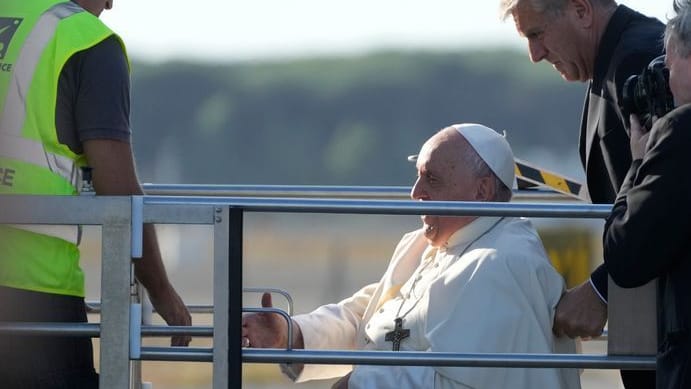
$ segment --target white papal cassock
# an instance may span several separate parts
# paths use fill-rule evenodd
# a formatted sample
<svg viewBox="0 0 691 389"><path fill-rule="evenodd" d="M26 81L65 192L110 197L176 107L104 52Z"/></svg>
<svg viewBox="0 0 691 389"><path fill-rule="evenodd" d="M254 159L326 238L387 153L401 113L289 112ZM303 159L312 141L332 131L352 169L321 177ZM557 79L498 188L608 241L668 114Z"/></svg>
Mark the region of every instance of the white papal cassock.
<svg viewBox="0 0 691 389"><path fill-rule="evenodd" d="M430 247L421 229L404 235L396 248L389 266L379 282L366 286L351 297L336 304L325 305L309 314L294 317L303 332L305 349L347 349L392 351L393 342L386 340L386 334L393 330L395 318L402 317L402 328L410 330L409 336L400 342L400 351L420 351L474 353L575 353L573 340L554 337L551 330L556 305L565 287L563 279L549 263L539 237L527 219L481 217L456 232L442 248ZM580 388L579 375L577 369L553 369L386 366L306 365L296 381L344 376L352 369L349 388L468 388L485 389L508 388Z"/></svg>

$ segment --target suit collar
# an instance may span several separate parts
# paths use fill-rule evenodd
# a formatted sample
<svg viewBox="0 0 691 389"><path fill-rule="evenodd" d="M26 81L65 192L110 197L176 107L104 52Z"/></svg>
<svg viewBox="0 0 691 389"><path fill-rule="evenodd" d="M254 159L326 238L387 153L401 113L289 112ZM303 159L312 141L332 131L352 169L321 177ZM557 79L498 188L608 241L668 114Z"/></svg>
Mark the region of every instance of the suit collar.
<svg viewBox="0 0 691 389"><path fill-rule="evenodd" d="M598 52L595 59L592 88L597 94L601 87L602 81L606 75L612 59L613 54L625 29L635 15L635 11L623 5L619 5L613 14L599 43Z"/></svg>

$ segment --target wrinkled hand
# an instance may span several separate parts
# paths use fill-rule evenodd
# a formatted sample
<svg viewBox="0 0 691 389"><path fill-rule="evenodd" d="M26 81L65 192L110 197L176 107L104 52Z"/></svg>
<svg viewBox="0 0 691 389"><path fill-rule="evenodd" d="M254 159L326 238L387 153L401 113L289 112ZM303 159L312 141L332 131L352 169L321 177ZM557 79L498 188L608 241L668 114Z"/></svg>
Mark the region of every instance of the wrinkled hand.
<svg viewBox="0 0 691 389"><path fill-rule="evenodd" d="M631 113L630 118L630 145L632 157L633 160L642 159L645 153L646 146L649 136L650 132L644 132L642 125L641 125L637 116ZM657 119L653 118L653 122Z"/></svg>
<svg viewBox="0 0 691 389"><path fill-rule="evenodd" d="M350 376L352 372L341 378L339 380L332 385L331 389L347 389Z"/></svg>
<svg viewBox="0 0 691 389"><path fill-rule="evenodd" d="M244 315L242 319L242 347L268 348L287 348L287 325L286 321L281 315L274 313L255 313ZM272 298L270 293L263 293L261 301L262 308L272 308Z"/></svg>
<svg viewBox="0 0 691 389"><path fill-rule="evenodd" d="M587 281L582 284L565 292L562 296L556 308L553 330L554 334L560 337L565 335L571 338L580 337L586 339L601 335L607 320L607 306L597 295L589 281Z"/></svg>
<svg viewBox="0 0 691 389"><path fill-rule="evenodd" d="M160 293L153 294L149 290L149 296L153 306L157 312L166 322L169 326L191 326L192 322L191 315L189 311L180 297L171 285ZM171 340L171 346L187 346L191 340L191 336L174 336Z"/></svg>

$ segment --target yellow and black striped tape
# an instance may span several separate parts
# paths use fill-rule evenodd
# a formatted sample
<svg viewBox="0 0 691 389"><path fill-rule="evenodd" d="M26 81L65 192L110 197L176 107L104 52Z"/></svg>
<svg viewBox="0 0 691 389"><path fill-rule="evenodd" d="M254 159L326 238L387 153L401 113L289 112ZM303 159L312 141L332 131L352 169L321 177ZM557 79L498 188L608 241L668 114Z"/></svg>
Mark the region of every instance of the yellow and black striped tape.
<svg viewBox="0 0 691 389"><path fill-rule="evenodd" d="M583 195L583 185L579 182L565 177L559 174L535 167L519 159L515 159L515 173L519 189L537 186L542 186L547 187L564 194L581 199L586 199Z"/></svg>

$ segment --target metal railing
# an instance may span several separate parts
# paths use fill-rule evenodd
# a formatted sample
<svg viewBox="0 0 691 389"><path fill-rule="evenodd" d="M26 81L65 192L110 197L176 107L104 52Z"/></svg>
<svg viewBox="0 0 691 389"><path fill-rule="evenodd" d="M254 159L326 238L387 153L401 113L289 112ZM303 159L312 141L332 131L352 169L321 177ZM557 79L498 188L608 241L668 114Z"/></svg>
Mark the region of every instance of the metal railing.
<svg viewBox="0 0 691 389"><path fill-rule="evenodd" d="M375 199L399 199L406 200L410 199L411 187L403 186L303 186L269 185L202 185L180 184L143 184L146 195L186 196L252 197L307 198ZM522 190L514 190L513 200L518 202L531 201L577 202L575 198L553 191L537 188Z"/></svg>
<svg viewBox="0 0 691 389"><path fill-rule="evenodd" d="M267 363L305 363L512 367L568 367L614 369L654 369L655 359L649 356L488 354L409 352L367 352L241 349L242 267L243 216L246 212L324 213L347 214L511 216L562 218L604 218L612 208L608 205L545 203L422 202L403 200L361 199L373 191L371 187L363 189L362 197L353 189L320 187L318 192L308 188L304 193L315 193L319 196L335 197L346 192L349 198L326 199L300 197L299 187L261 187L261 191L292 192L297 196L285 198L209 196L210 192L228 195L230 187L184 187L148 186L147 191L181 191L203 195L188 196L156 195L121 197L97 196L78 197L60 196L1 196L0 201L3 211L0 215L0 224L78 224L102 226L101 324L0 323L0 333L36 333L90 336L101 336L101 387L127 387L130 383L130 364L132 360L205 361L213 363L213 388L238 387L241 383L241 366L242 362ZM188 328L147 326L132 320L130 296L132 258L141 256L143 223L166 224L197 224L213 226L214 266L213 327L194 327ZM197 336L213 336L213 348L142 347L136 339L142 336L165 336L185 333ZM400 186L391 192L403 193ZM252 191L258 191L257 187L247 187ZM131 339L129 344L121 339Z"/></svg>

